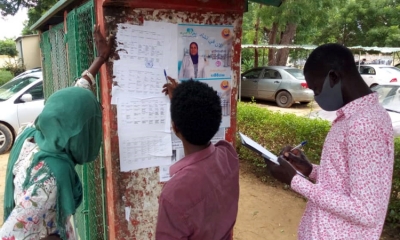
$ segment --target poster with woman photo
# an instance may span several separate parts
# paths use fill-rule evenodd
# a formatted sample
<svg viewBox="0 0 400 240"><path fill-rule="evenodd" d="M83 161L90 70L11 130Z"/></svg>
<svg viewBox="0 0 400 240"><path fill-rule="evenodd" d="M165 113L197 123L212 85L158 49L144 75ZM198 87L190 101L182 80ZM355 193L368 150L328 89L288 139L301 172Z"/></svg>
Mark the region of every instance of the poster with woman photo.
<svg viewBox="0 0 400 240"><path fill-rule="evenodd" d="M232 46L234 37L233 26L213 25L204 25L178 24L178 76L179 80L186 80L191 78L200 80L204 79L225 78L231 78L231 68Z"/></svg>

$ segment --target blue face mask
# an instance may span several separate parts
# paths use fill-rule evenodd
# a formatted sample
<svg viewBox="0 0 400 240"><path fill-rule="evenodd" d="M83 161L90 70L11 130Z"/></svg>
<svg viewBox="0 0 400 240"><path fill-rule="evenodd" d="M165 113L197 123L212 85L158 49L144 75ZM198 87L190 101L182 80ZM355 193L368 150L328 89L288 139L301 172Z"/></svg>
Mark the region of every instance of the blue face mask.
<svg viewBox="0 0 400 240"><path fill-rule="evenodd" d="M330 86L329 75L330 71L325 79L321 92L316 96L315 95L315 100L322 109L326 111L335 111L339 109L344 106L344 104L341 87L342 86L341 81L340 81L332 87Z"/></svg>

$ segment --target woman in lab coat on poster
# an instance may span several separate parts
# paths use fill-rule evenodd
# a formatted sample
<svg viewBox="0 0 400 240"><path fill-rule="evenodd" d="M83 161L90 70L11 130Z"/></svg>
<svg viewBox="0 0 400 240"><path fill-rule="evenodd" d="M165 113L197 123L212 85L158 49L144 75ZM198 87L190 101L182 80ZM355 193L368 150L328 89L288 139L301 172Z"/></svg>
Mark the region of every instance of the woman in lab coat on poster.
<svg viewBox="0 0 400 240"><path fill-rule="evenodd" d="M179 79L187 79L194 78L192 79L201 78L205 78L205 71L206 59L201 58L198 53L198 45L196 42L192 42L191 44L190 42L190 50L189 55L184 56L179 74Z"/></svg>

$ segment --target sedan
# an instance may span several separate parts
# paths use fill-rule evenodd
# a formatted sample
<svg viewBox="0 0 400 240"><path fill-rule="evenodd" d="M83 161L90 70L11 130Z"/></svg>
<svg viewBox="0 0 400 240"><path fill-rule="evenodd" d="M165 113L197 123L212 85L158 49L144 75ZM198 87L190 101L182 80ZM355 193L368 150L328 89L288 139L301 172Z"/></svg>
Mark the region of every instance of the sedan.
<svg viewBox="0 0 400 240"><path fill-rule="evenodd" d="M283 66L269 66L267 67L261 67L250 69L242 74L241 89L241 96L250 98L253 97L257 99L275 101L279 107L287 108L291 107L294 102L298 102L306 104L312 101L314 97L313 91L309 89L302 70L296 68Z"/></svg>
<svg viewBox="0 0 400 240"><path fill-rule="evenodd" d="M384 65L361 65L359 71L363 79L369 87L373 87L380 84L392 83L396 82L400 82L400 69L392 66Z"/></svg>
<svg viewBox="0 0 400 240"><path fill-rule="evenodd" d="M390 83L392 84L379 85L372 88L372 90L377 92L379 96L379 101L381 104L387 111L392 121L394 132L395 137L400 137L400 83ZM328 112L328 111L321 110L319 111L313 112L310 114L310 118L318 118L326 120L333 122L336 118L336 111L332 111Z"/></svg>
<svg viewBox="0 0 400 240"><path fill-rule="evenodd" d="M15 138L18 132L19 128L30 122L33 122L40 113L44 107L43 80L41 72L31 73L17 77L0 87L0 154L7 152L12 146Z"/></svg>

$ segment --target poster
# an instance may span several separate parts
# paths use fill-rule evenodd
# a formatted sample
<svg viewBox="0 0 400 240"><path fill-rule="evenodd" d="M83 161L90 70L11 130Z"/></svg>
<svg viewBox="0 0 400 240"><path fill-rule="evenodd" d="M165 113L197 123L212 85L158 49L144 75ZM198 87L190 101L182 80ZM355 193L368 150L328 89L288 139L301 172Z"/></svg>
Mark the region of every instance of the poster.
<svg viewBox="0 0 400 240"><path fill-rule="evenodd" d="M223 128L229 128L230 126L230 121L231 99L231 80L230 78L228 79L219 79L199 80L199 81L207 84L213 88L217 93L220 98L221 104L222 115L222 119L220 127Z"/></svg>
<svg viewBox="0 0 400 240"><path fill-rule="evenodd" d="M178 79L183 80L192 78L202 80L202 79L223 78L231 78L231 59L233 39L234 35L233 30L233 26L213 25L203 25L179 24L178 27Z"/></svg>

